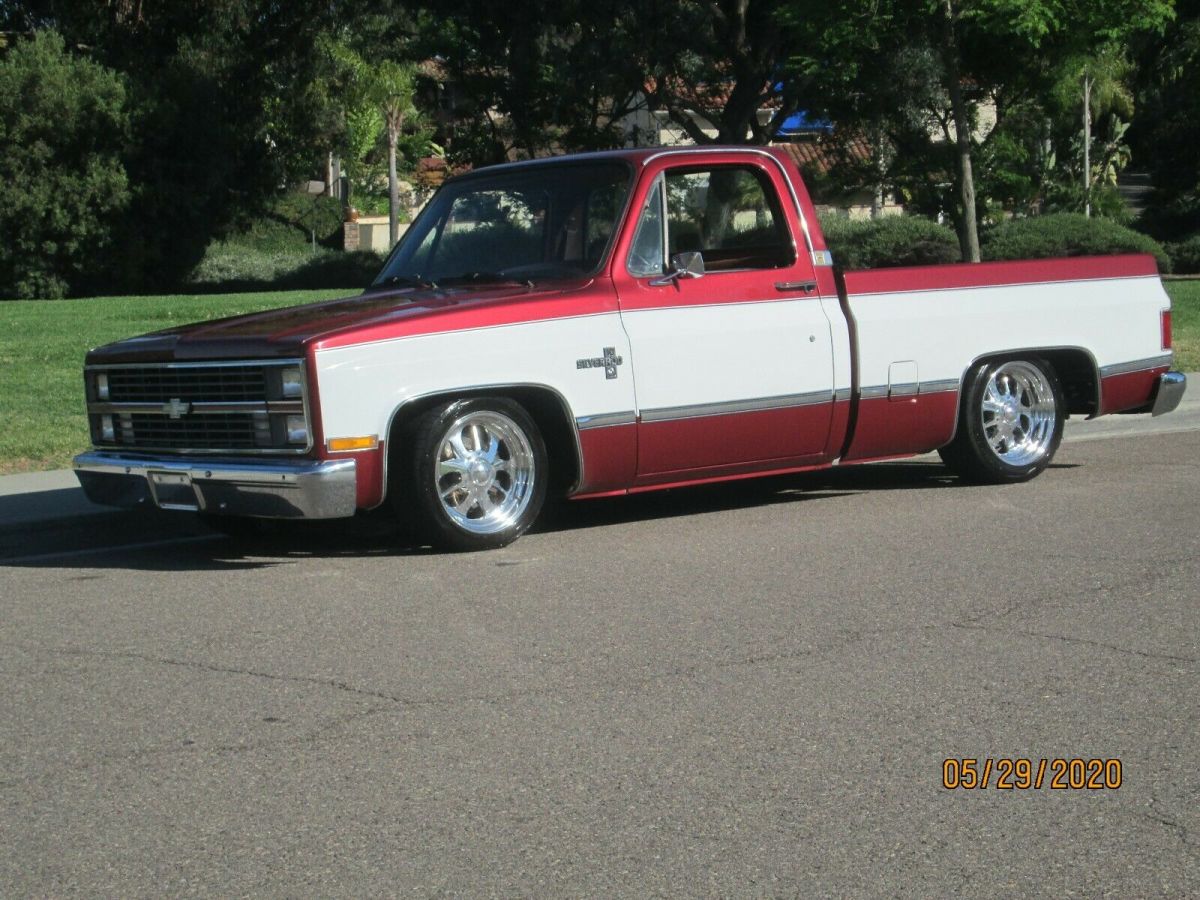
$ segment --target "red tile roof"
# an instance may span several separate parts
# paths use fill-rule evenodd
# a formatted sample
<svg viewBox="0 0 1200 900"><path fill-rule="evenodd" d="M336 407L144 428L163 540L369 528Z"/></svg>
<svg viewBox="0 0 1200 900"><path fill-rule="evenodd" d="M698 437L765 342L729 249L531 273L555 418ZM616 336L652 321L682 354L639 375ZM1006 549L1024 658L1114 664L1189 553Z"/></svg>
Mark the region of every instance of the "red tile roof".
<svg viewBox="0 0 1200 900"><path fill-rule="evenodd" d="M786 153L802 171L807 169L826 174L837 165L859 163L871 160L873 155L870 145L863 137L854 135L838 135L820 138L815 141L806 141L780 144L776 145Z"/></svg>

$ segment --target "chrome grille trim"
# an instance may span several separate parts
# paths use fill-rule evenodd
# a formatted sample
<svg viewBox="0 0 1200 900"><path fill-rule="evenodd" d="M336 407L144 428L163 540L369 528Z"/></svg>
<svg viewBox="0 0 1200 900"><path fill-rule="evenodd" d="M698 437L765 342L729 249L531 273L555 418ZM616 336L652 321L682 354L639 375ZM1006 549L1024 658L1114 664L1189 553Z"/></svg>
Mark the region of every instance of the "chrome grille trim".
<svg viewBox="0 0 1200 900"><path fill-rule="evenodd" d="M85 380L93 444L98 448L135 452L148 451L204 455L234 452L240 455L300 455L312 450L313 440L305 361L295 359L233 360L218 362L98 364L85 366ZM287 417L303 415L309 440L302 446L287 443ZM301 371L301 396L283 399L282 371L289 368ZM102 373L106 377L108 398L98 399L97 380ZM103 425L111 420L113 439L104 441Z"/></svg>

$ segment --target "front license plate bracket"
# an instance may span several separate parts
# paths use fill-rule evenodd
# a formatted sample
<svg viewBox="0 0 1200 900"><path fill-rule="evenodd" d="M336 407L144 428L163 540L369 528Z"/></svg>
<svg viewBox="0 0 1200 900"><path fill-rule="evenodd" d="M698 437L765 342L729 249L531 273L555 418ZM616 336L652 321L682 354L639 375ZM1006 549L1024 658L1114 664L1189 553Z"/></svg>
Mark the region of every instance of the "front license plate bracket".
<svg viewBox="0 0 1200 900"><path fill-rule="evenodd" d="M163 509L174 510L198 511L202 508L199 496L193 486L191 476L185 473L158 471L149 471L147 477L151 492L157 506Z"/></svg>

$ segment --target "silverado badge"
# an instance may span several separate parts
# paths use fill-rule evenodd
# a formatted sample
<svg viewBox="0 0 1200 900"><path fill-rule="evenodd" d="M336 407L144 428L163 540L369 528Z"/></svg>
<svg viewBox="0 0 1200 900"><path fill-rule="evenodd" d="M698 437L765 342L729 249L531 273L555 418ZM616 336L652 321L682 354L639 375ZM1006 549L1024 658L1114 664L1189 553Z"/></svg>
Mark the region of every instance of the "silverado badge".
<svg viewBox="0 0 1200 900"><path fill-rule="evenodd" d="M605 378L617 378L617 367L625 361L617 355L617 347L604 347L604 356L593 356L589 359L576 359L575 368L602 368Z"/></svg>
<svg viewBox="0 0 1200 900"><path fill-rule="evenodd" d="M616 379L618 375L617 367L623 364L623 357L616 355L614 347L605 347L601 357L578 359L576 363L577 369L598 368L603 368L607 379Z"/></svg>

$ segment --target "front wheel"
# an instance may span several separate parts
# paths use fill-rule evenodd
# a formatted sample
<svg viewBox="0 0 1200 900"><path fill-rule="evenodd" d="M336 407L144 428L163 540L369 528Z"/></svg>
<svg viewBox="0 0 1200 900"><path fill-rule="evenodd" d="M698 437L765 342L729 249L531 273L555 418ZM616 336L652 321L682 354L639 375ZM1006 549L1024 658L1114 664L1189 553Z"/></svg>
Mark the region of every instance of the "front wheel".
<svg viewBox="0 0 1200 900"><path fill-rule="evenodd" d="M1006 483L1024 481L1035 477L1050 463L1061 441L1065 416L1063 391L1053 370L1045 361L1030 358L988 362L979 365L968 378L961 405L957 434L952 443L938 451L942 459L952 470L969 479L989 483Z"/></svg>
<svg viewBox="0 0 1200 900"><path fill-rule="evenodd" d="M519 404L503 398L488 397L454 401L437 407L422 415L409 433L408 462L392 475L406 480L393 493L401 507L398 514L415 520L420 536L439 548L464 551L499 548L513 542L531 526L543 506L549 474L545 446L536 424Z"/></svg>

